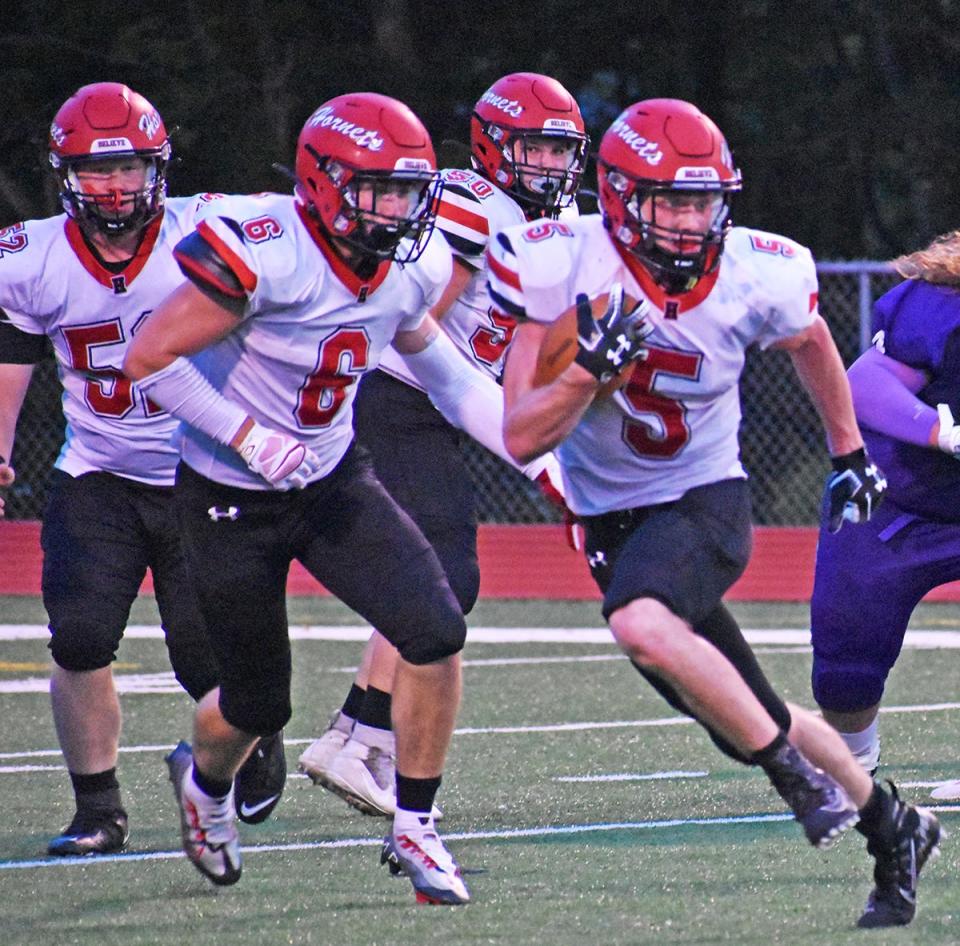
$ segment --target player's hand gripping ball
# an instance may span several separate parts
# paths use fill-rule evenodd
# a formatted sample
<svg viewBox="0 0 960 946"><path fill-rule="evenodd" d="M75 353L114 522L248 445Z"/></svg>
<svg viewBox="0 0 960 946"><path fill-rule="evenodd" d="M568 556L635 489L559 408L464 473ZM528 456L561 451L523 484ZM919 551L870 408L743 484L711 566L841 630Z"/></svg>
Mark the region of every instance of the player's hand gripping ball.
<svg viewBox="0 0 960 946"><path fill-rule="evenodd" d="M596 397L607 397L626 383L636 362L645 356L644 340L653 329L644 317L649 308L646 302L639 301L626 294L620 284L615 284L610 291L590 299L584 294L579 294L574 304L548 325L539 350L533 381L533 387L540 387L552 382L575 360L601 382Z"/></svg>

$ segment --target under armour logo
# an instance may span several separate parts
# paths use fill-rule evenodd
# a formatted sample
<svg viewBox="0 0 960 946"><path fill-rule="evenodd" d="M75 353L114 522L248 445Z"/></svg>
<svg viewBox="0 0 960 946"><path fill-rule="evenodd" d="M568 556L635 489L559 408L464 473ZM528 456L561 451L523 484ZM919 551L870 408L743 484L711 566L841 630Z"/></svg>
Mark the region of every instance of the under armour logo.
<svg viewBox="0 0 960 946"><path fill-rule="evenodd" d="M617 336L617 347L607 351L606 356L611 363L616 367L620 366L624 363L625 357L630 351L631 347L631 343L625 334L622 333Z"/></svg>
<svg viewBox="0 0 960 946"><path fill-rule="evenodd" d="M603 550L599 550L594 553L588 554L587 559L591 568L594 568L607 565L608 564Z"/></svg>
<svg viewBox="0 0 960 946"><path fill-rule="evenodd" d="M111 282L113 290L115 294L122 294L127 292L127 287L124 275L116 275L111 277Z"/></svg>
<svg viewBox="0 0 960 946"><path fill-rule="evenodd" d="M207 510L209 518L214 522L225 519L236 521L239 515L239 511L238 507L230 505L224 510L216 506L211 507Z"/></svg>
<svg viewBox="0 0 960 946"><path fill-rule="evenodd" d="M874 482L874 487L878 493L883 491L888 486L887 481L875 464L871 463L865 468L865 472Z"/></svg>

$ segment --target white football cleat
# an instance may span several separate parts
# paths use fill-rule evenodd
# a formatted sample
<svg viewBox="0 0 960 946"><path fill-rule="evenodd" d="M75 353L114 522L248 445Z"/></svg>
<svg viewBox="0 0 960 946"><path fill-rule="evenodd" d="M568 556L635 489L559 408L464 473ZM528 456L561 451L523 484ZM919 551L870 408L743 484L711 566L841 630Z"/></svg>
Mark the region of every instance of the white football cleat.
<svg viewBox="0 0 960 946"><path fill-rule="evenodd" d="M193 783L192 772L193 765L192 748L182 740L165 759L180 811L182 845L186 855L196 868L218 886L232 885L240 879L242 869L233 788L225 799L219 802L207 796Z"/></svg>
<svg viewBox="0 0 960 946"><path fill-rule="evenodd" d="M349 734L339 729L331 727L307 747L299 757L298 764L298 769L312 779L315 784L323 784L330 765L334 758L340 751L349 738Z"/></svg>
<svg viewBox="0 0 960 946"><path fill-rule="evenodd" d="M309 768L304 763L304 756L330 734L330 730L301 756L301 769L307 772L314 781L340 797L353 807L365 814L377 817L393 817L396 811L396 798L395 777L396 761L393 754L377 747L368 746L353 738L345 739L340 750L332 755L324 765L315 764L314 759L308 760ZM434 804L431 814L435 821L443 818L443 812Z"/></svg>
<svg viewBox="0 0 960 946"><path fill-rule="evenodd" d="M411 880L418 904L461 905L470 902L470 894L464 882L460 868L437 834L430 819L425 819L429 823L420 829L397 831L396 827L384 840L380 862L388 864L391 874L407 876Z"/></svg>
<svg viewBox="0 0 960 946"><path fill-rule="evenodd" d="M396 810L395 761L391 754L376 747L371 747L350 738L332 761L327 772L326 787L333 791L354 807L366 814L375 816L392 817Z"/></svg>
<svg viewBox="0 0 960 946"><path fill-rule="evenodd" d="M960 799L960 779L948 781L941 784L931 792L931 797L943 800L955 800Z"/></svg>

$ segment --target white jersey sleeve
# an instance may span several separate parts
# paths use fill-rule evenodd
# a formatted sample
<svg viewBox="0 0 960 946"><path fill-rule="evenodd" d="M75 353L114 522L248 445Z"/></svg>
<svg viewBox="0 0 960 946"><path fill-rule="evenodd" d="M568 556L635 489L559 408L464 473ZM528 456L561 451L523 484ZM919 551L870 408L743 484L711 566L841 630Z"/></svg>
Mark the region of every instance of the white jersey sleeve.
<svg viewBox="0 0 960 946"><path fill-rule="evenodd" d="M724 257L728 266L734 263L745 285L750 286L743 299L744 304L757 306L765 317L757 327L754 341L762 348L799 333L811 324L817 312L818 284L814 260L809 249L780 235L740 227L735 227L725 241Z"/></svg>

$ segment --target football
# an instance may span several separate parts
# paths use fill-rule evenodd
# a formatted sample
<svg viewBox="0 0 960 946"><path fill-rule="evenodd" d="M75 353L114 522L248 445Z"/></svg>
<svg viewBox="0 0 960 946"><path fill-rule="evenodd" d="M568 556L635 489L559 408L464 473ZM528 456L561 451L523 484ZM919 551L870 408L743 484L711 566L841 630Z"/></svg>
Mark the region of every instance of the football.
<svg viewBox="0 0 960 946"><path fill-rule="evenodd" d="M554 321L548 325L539 350L533 380L533 387L540 387L550 383L566 369L574 359L577 349L577 325L576 304L573 304ZM634 366L632 362L625 366L617 376L600 386L595 397L608 397L627 382ZM595 319L606 313L609 302L609 293L603 293L590 300L591 311ZM625 311L631 311L637 304L637 300L625 293L623 303Z"/></svg>

